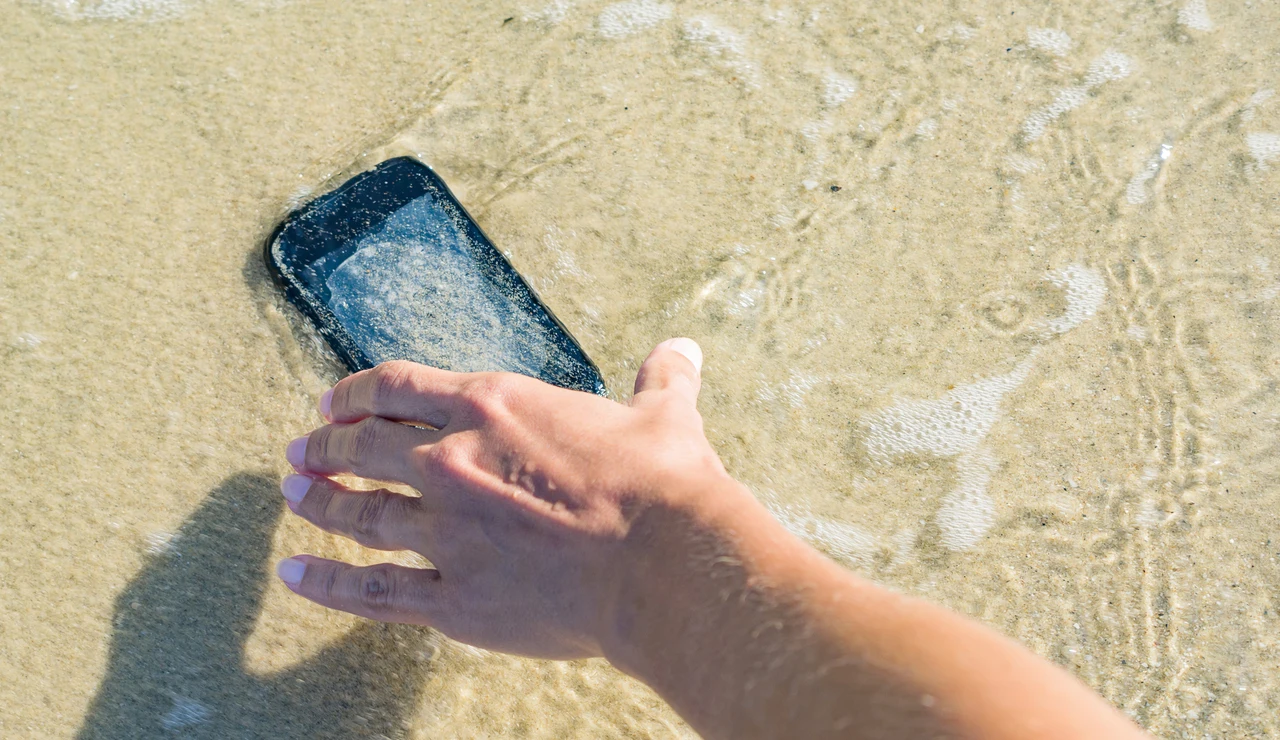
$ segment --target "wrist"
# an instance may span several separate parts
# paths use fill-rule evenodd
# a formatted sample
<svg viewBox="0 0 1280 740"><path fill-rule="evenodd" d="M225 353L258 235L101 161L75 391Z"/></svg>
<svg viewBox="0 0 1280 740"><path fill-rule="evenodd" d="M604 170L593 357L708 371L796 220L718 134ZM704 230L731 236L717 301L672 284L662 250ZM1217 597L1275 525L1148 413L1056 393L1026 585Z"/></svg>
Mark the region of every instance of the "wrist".
<svg viewBox="0 0 1280 740"><path fill-rule="evenodd" d="M792 539L744 486L721 471L694 481L684 481L665 491L659 502L645 506L632 522L622 546L616 574L614 596L601 641L602 654L618 668L662 691L662 673L680 670L681 656L691 657L685 643L705 637L725 611L719 607L736 594L741 594L759 567L759 552L768 540Z"/></svg>

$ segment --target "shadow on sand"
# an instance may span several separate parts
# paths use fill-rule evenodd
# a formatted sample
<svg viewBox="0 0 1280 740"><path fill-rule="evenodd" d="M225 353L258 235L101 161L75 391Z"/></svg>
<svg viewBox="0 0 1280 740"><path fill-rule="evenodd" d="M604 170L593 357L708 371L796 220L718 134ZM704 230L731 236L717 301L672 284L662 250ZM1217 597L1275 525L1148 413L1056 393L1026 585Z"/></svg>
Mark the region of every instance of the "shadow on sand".
<svg viewBox="0 0 1280 740"><path fill-rule="evenodd" d="M154 556L116 601L108 671L78 736L81 740L167 738L371 738L403 736L424 685L428 666L419 656L432 642L427 630L366 622L306 662L272 675L253 675L244 669L244 646L255 625L267 584L272 534L284 508L274 479L242 472L218 485L174 538L172 553Z"/></svg>

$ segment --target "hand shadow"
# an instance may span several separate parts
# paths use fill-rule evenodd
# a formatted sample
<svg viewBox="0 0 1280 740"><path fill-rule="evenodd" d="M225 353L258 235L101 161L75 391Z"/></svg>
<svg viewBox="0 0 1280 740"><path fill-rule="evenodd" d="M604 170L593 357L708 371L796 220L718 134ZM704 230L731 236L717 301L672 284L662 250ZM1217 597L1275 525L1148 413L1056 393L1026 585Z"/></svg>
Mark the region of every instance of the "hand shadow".
<svg viewBox="0 0 1280 740"><path fill-rule="evenodd" d="M230 477L214 489L172 541L172 552L155 556L116 600L108 671L78 736L82 740L105 738L324 738L401 737L417 705L429 665L422 654L434 642L426 629L366 622L308 661L278 673L258 676L245 671L243 650L256 622L266 587L272 534L284 507L275 482L263 476L242 473Z"/></svg>

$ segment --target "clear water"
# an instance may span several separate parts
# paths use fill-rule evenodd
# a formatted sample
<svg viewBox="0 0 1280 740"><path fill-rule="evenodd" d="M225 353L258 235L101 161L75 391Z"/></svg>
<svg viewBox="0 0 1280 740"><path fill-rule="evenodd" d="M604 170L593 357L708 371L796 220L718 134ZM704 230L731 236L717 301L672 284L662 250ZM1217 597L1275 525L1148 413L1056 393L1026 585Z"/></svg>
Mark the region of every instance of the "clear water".
<svg viewBox="0 0 1280 740"><path fill-rule="evenodd" d="M5 2L0 62L0 385L4 391L0 566L0 737L204 737L670 737L688 732L649 692L600 663L548 664L474 652L415 631L387 630L300 604L269 578L270 561L300 551L365 561L380 558L282 516L276 485L284 443L318 423L313 402L338 372L282 306L261 265L261 243L293 203L382 158L409 153L429 161L595 359L620 399L652 344L675 334L698 338L706 353L701 411L726 464L792 528L855 571L981 619L1062 664L1160 737L1280 736L1279 397L1280 207L1280 7L1273 2L1087 0L1073 4L714 2L317 3L262 0ZM406 285L450 294L461 282Z"/></svg>

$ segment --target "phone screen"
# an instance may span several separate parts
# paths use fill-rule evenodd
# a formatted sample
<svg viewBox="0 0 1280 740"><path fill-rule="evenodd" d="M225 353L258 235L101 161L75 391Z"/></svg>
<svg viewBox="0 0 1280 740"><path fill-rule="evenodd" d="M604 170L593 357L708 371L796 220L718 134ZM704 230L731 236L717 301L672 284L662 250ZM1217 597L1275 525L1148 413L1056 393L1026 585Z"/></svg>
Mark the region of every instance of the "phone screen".
<svg viewBox="0 0 1280 740"><path fill-rule="evenodd" d="M603 394L603 378L573 338L486 237L434 172L416 160L401 158L384 163L311 202L285 220L268 245L268 263L290 299L303 310L353 371L394 359L407 359L458 372L505 370L536 377L558 385Z"/></svg>

